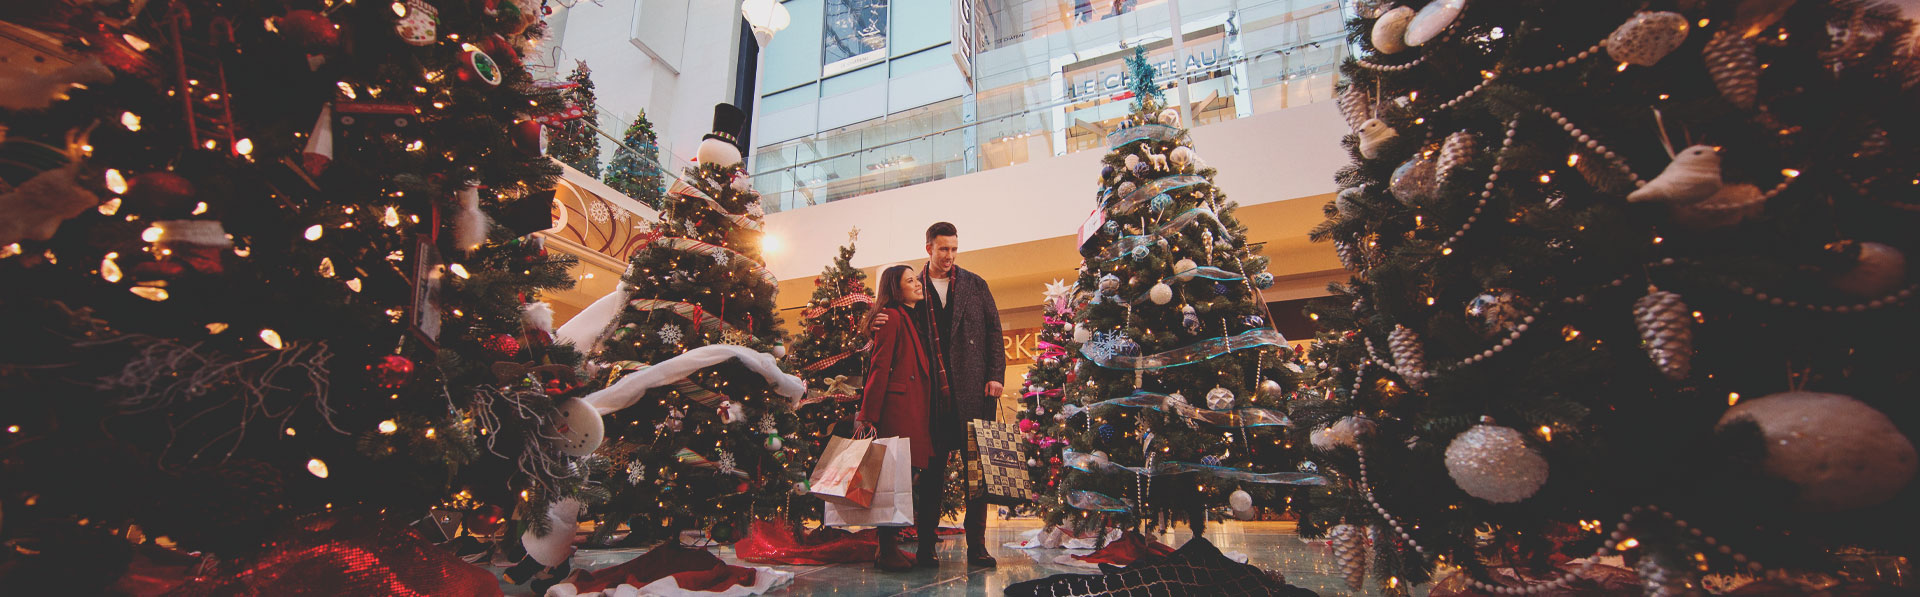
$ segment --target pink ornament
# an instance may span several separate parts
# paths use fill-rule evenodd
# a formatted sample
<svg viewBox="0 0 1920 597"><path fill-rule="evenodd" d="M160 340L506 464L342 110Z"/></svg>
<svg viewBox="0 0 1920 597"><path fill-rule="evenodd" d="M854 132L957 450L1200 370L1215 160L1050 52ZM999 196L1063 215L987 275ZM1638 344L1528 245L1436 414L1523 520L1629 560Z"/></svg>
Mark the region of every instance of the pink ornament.
<svg viewBox="0 0 1920 597"><path fill-rule="evenodd" d="M1037 424L1031 419L1021 419L1018 425L1019 430L1024 433L1031 433L1037 429Z"/></svg>

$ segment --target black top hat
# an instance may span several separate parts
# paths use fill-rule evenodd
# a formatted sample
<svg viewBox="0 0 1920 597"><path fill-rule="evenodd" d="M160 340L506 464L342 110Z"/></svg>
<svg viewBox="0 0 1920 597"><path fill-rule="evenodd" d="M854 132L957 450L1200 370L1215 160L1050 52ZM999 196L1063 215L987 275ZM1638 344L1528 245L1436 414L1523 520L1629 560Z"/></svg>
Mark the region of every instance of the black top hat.
<svg viewBox="0 0 1920 597"><path fill-rule="evenodd" d="M745 116L744 112L734 105L725 103L715 105L712 132L704 136L703 139L716 139L737 145L739 141L739 136L744 124Z"/></svg>

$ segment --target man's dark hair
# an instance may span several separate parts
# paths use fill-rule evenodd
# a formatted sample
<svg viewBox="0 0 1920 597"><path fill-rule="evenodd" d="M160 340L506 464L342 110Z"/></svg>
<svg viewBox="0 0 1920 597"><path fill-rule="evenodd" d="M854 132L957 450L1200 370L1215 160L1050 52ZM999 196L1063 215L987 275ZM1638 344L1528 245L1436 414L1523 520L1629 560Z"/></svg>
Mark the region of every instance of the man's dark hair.
<svg viewBox="0 0 1920 597"><path fill-rule="evenodd" d="M955 226L948 222L939 222L930 226L926 232L926 243L931 244L937 237L944 236L957 236L957 230Z"/></svg>

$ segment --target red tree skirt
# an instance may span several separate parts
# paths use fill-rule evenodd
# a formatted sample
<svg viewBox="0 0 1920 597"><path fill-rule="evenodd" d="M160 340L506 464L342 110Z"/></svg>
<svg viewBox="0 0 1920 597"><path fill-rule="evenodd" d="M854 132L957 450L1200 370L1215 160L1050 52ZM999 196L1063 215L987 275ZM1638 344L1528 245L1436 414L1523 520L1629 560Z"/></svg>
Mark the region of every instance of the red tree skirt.
<svg viewBox="0 0 1920 597"><path fill-rule="evenodd" d="M565 582L549 590L549 595L574 595L613 590L629 585L648 595L717 595L732 596L760 594L791 581L792 574L767 568L753 568L729 565L705 549L690 548L671 542L655 548L627 562L590 572L577 572Z"/></svg>
<svg viewBox="0 0 1920 597"><path fill-rule="evenodd" d="M1087 565L1108 564L1122 566L1130 565L1140 558L1150 556L1164 556L1173 552L1174 548L1156 540L1149 540L1138 532L1128 530L1117 540L1112 542L1090 554L1069 556Z"/></svg>
<svg viewBox="0 0 1920 597"><path fill-rule="evenodd" d="M876 531L872 529L850 532L836 528L822 528L806 532L803 536L796 536L787 525L775 521L755 520L746 537L734 545L736 554L741 560L757 563L792 565L819 565L845 563L870 562L874 560L877 549ZM914 528L899 528L900 540L903 544L917 540ZM963 530L955 528L940 528L939 535L962 534ZM913 558L902 549L901 554L909 559Z"/></svg>
<svg viewBox="0 0 1920 597"><path fill-rule="evenodd" d="M424 539L412 529L395 526L379 519L328 515L310 518L274 540L272 549L237 572L194 579L165 594L169 597L302 596L380 595L406 597L430 597L454 595L484 597L503 595L493 574L472 565Z"/></svg>

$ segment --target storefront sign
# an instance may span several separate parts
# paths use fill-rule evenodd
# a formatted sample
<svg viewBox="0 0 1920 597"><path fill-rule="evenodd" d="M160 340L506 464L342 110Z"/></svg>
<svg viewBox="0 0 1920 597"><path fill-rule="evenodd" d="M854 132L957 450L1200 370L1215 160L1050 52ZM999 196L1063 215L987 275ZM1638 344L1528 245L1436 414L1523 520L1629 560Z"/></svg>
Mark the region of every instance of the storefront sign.
<svg viewBox="0 0 1920 597"><path fill-rule="evenodd" d="M1131 50L1124 50L1094 63L1067 67L1064 71L1068 97L1075 100L1090 99L1126 91L1131 78L1124 59L1131 54ZM1224 35L1211 34L1192 41L1187 45L1183 73L1190 75L1211 70L1221 64L1227 50ZM1173 49L1169 45L1156 50L1150 50L1148 56L1163 80L1176 77Z"/></svg>
<svg viewBox="0 0 1920 597"><path fill-rule="evenodd" d="M976 17L978 13L978 5L976 0L956 0L953 4L955 12L951 20L953 24L952 38L954 49L954 59L961 75L966 78L971 86L973 73L972 65L977 51L978 28L976 26Z"/></svg>
<svg viewBox="0 0 1920 597"><path fill-rule="evenodd" d="M1013 330L1003 330L1003 345L1007 365L1031 364L1036 359L1039 353L1039 337L1043 328L1026 328Z"/></svg>

